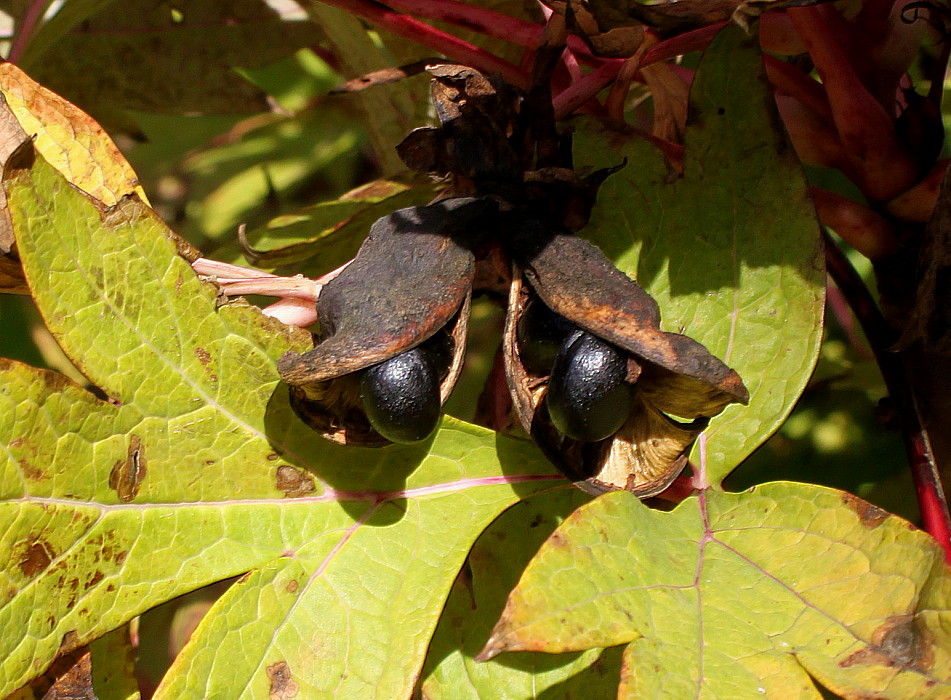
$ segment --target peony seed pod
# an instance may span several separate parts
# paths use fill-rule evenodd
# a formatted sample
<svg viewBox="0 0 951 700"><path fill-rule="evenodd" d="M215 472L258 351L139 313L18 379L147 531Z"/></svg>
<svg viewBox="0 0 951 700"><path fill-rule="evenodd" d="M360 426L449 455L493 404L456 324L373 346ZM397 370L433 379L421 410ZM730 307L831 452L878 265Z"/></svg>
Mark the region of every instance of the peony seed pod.
<svg viewBox="0 0 951 700"><path fill-rule="evenodd" d="M486 199L457 197L426 206L398 210L376 221L353 262L324 287L316 304L320 326L316 348L304 354L288 353L277 363L282 379L290 385L290 403L299 417L323 436L338 443L381 447L392 441L374 427L361 397L362 371L401 355L439 334L445 338L429 347L439 382L439 405L445 402L460 373L463 362L474 266L473 248L497 205ZM450 359L434 360L441 353ZM442 374L436 365L449 368ZM381 427L387 422L376 416Z"/></svg>
<svg viewBox="0 0 951 700"><path fill-rule="evenodd" d="M661 331L658 305L637 283L618 270L595 246L536 217L518 211L509 217L505 244L514 264L503 348L506 372L516 415L551 461L581 488L594 494L622 488L644 498L664 490L685 467L690 447L708 423L730 403L748 403L749 395L739 376L697 342L683 335ZM522 354L529 346L518 339L523 317L540 303L611 350L610 355L568 346L550 370ZM604 376L594 372L585 380L582 360L589 351L603 366ZM583 396L588 384L593 395Z"/></svg>

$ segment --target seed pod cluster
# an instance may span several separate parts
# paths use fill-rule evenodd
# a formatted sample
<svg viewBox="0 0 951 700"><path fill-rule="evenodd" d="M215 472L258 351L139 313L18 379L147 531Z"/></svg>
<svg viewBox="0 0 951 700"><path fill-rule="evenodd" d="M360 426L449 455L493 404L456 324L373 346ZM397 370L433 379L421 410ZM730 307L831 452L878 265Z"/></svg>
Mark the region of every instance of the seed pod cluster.
<svg viewBox="0 0 951 700"><path fill-rule="evenodd" d="M375 223L354 261L322 290L317 306L320 328L313 351L283 356L278 367L298 416L325 437L340 443L372 446L423 441L436 428L441 409L461 371L473 285L508 300L502 353L515 416L551 461L580 488L593 493L623 488L643 498L664 490L686 465L688 450L710 419L732 403L748 403L749 395L738 374L687 336L661 331L658 304L599 251L576 234L587 224L599 184L617 168L581 175L572 167L570 134L555 129L549 79L563 48L553 43L538 49L534 84L525 94L464 66L431 66L433 103L441 125L414 130L396 150L411 169L451 178L451 191L474 195L396 211Z"/></svg>

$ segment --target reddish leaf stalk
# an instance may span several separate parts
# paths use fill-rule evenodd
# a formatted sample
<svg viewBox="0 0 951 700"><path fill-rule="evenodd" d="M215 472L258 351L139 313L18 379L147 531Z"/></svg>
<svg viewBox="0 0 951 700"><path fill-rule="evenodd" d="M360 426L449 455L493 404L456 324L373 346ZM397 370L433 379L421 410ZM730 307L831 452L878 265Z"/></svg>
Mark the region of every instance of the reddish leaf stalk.
<svg viewBox="0 0 951 700"><path fill-rule="evenodd" d="M593 98L603 89L614 80L624 63L624 59L615 59L590 72L556 96L553 101L556 119L560 119L572 113Z"/></svg>
<svg viewBox="0 0 951 700"><path fill-rule="evenodd" d="M486 73L499 73L507 82L522 88L528 88L529 80L527 73L514 64L499 58L493 54L412 17L395 12L386 6L370 0L320 0L328 4L358 16L375 25L392 33L431 49L461 63Z"/></svg>
<svg viewBox="0 0 951 700"><path fill-rule="evenodd" d="M32 0L24 13L23 18L15 34L7 60L11 63L17 63L25 51L50 2L46 0Z"/></svg>
<svg viewBox="0 0 951 700"><path fill-rule="evenodd" d="M823 86L794 66L764 53L763 60L769 79L774 86L783 93L798 100L806 107L816 114L827 119L832 119L831 109Z"/></svg>
<svg viewBox="0 0 951 700"><path fill-rule="evenodd" d="M835 193L816 187L810 187L809 191L821 223L833 230L854 248L871 260L879 260L896 252L898 245L893 225L878 213L860 204Z"/></svg>
<svg viewBox="0 0 951 700"><path fill-rule="evenodd" d="M880 311L867 287L846 257L829 237L825 235L825 254L828 271L849 303L869 341L901 422L902 434L914 481L924 529L936 539L945 553L946 560L951 564L951 520L943 488L930 447L930 441L900 356L887 350L895 341L895 335Z"/></svg>
<svg viewBox="0 0 951 700"><path fill-rule="evenodd" d="M383 0L383 4L399 12L419 18L439 21L523 46L529 48L536 48L542 40L543 25L516 18L506 14L460 2L456 0ZM600 63L600 59L591 54L586 44L578 36L572 35L566 40L572 51L590 61Z"/></svg>
<svg viewBox="0 0 951 700"><path fill-rule="evenodd" d="M645 66L679 56L691 52L705 49L713 38L728 23L724 21L698 29L686 32L658 43L645 54L641 65Z"/></svg>
<svg viewBox="0 0 951 700"><path fill-rule="evenodd" d="M860 186L868 197L875 200L887 200L909 188L915 182L916 170L914 163L903 150L897 136L893 119L862 83L842 42L842 37L834 31L829 19L837 10L828 6L791 8L787 11L807 47L826 88L834 122L843 143L861 170Z"/></svg>
<svg viewBox="0 0 951 700"><path fill-rule="evenodd" d="M938 161L928 174L911 188L885 204L884 209L891 215L906 221L921 223L926 223L930 221L937 202L942 182L951 163L951 159L943 159Z"/></svg>

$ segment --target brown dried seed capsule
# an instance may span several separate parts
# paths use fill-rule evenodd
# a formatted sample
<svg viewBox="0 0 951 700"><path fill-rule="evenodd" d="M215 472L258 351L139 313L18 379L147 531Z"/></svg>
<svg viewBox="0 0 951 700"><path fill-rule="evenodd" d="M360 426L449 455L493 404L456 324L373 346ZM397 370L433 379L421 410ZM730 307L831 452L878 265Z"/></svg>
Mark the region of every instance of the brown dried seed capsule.
<svg viewBox="0 0 951 700"><path fill-rule="evenodd" d="M553 232L540 221L516 217L509 228L508 249L513 259L513 276L503 348L507 375L517 416L549 458L578 486L592 493L624 488L644 498L664 490L686 464L689 448L711 418L732 402L746 403L749 396L738 375L695 341L683 335L663 332L659 326L660 315L656 302L632 280L622 273L593 245L566 232ZM629 414L605 440L594 440L600 433L575 431L557 413L570 403L557 397L560 378L555 376L556 411L553 417L545 407L546 392L551 391L551 373L524 363L516 329L530 304L541 303L617 351L625 361L626 383L637 383L638 391L630 395ZM620 372L621 363L614 361L612 372ZM615 374L607 386L619 386Z"/></svg>
<svg viewBox="0 0 951 700"><path fill-rule="evenodd" d="M322 290L317 307L321 329L317 346L305 354L287 353L277 364L283 380L290 384L291 404L299 417L325 437L340 443L380 447L390 441L373 428L360 397L360 371L388 360L424 343L442 330L451 338L451 358L448 370L438 384L440 404L446 400L460 372L463 361L474 265L470 245L479 237L484 218L496 208L491 201L461 197L430 205L399 210L376 221L354 261Z"/></svg>

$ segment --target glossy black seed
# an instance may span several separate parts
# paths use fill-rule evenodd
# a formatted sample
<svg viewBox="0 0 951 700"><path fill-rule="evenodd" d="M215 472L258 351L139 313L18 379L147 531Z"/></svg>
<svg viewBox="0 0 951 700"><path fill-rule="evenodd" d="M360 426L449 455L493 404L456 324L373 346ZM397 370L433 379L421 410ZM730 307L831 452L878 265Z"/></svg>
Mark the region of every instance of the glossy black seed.
<svg viewBox="0 0 951 700"><path fill-rule="evenodd" d="M448 374L452 364L455 345L453 339L448 333L443 330L438 332L420 346L428 355L436 372L437 376L440 381L444 379Z"/></svg>
<svg viewBox="0 0 951 700"><path fill-rule="evenodd" d="M364 409L373 428L388 440L397 443L409 444L422 441L432 433L438 423L441 411L438 374L429 353L420 346L376 365L366 368L361 377L361 397Z"/></svg>
<svg viewBox="0 0 951 700"><path fill-rule="evenodd" d="M627 373L627 358L625 354L592 334L580 332L567 340L555 360L549 382L546 401L550 418L557 429L569 438L584 442L595 442L611 436L624 424L630 414L635 388L625 381Z"/></svg>
<svg viewBox="0 0 951 700"><path fill-rule="evenodd" d="M519 320L516 331L520 358L524 367L532 374L541 375L548 375L566 340L571 334L579 331L578 327L563 317L557 314L540 301L532 301Z"/></svg>

